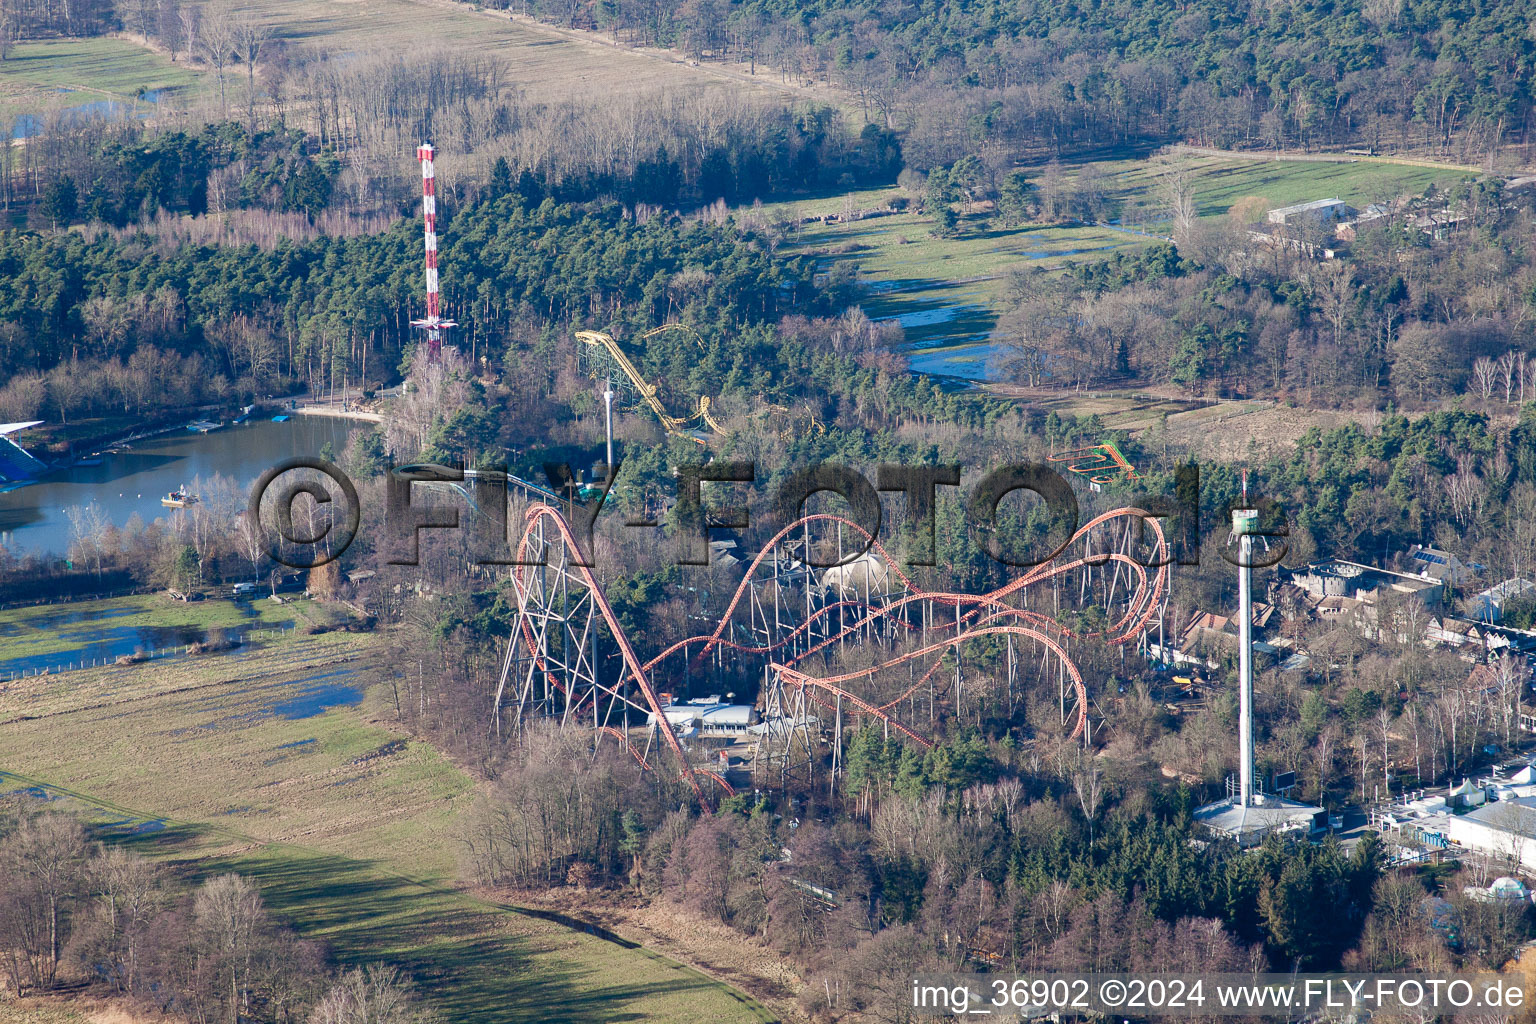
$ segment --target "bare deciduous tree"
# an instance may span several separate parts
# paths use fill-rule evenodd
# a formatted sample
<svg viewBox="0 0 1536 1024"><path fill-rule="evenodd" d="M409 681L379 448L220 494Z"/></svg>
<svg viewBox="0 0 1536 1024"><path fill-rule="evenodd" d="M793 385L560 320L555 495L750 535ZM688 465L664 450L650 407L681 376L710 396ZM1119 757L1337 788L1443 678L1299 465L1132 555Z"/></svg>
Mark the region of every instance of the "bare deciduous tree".
<svg viewBox="0 0 1536 1024"><path fill-rule="evenodd" d="M234 51L245 65L247 73L247 129L252 137L257 131L255 107L257 95L256 76L256 66L263 46L270 37L270 29L250 16L243 14L230 21L230 33Z"/></svg>
<svg viewBox="0 0 1536 1024"><path fill-rule="evenodd" d="M54 985L68 931L70 910L81 890L86 848L82 827L76 820L64 814L46 813L27 818L0 846L0 933L10 936L8 953L13 981L24 980L33 987L46 990Z"/></svg>
<svg viewBox="0 0 1536 1024"><path fill-rule="evenodd" d="M354 969L344 973L317 1004L309 1017L310 1024L427 1024L435 1018L415 1003L409 981L398 969L381 964L373 964L361 969Z"/></svg>
<svg viewBox="0 0 1536 1024"><path fill-rule="evenodd" d="M225 989L229 994L228 1012L231 1024L237 1024L248 997L252 962L266 914L260 895L253 883L239 875L227 874L207 881L197 892L193 905L193 915L199 930L205 937L210 948L220 953L222 970L227 980Z"/></svg>
<svg viewBox="0 0 1536 1024"><path fill-rule="evenodd" d="M214 70L219 87L220 107L220 117L227 117L227 98L225 69L233 62L238 52L233 25L228 11L215 12L207 23L200 26L200 51L204 59Z"/></svg>
<svg viewBox="0 0 1536 1024"><path fill-rule="evenodd" d="M1472 376L1481 398L1485 400L1490 399L1500 375L1500 364L1488 357L1484 356L1478 358L1472 365Z"/></svg>

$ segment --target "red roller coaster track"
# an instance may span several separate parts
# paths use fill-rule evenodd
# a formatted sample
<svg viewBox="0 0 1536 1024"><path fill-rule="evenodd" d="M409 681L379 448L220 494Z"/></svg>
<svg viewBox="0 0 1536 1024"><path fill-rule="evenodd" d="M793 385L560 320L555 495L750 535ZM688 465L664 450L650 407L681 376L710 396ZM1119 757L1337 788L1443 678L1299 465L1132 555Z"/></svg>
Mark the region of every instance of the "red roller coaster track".
<svg viewBox="0 0 1536 1024"><path fill-rule="evenodd" d="M922 590L902 571L880 544L857 524L836 515L820 514L800 518L773 535L752 562L713 632L677 642L642 664L589 567L572 564L623 655L626 676L640 690L668 747L677 756L683 778L702 799L701 776L731 792L731 788L719 774L691 767L682 746L666 717L650 674L664 659L694 647L698 658L717 647L750 654L773 655L814 622L839 608L856 607L864 613L857 621L792 658L771 666L786 684L804 689L817 703L830 708L829 699L848 703L854 714L874 717L925 747L932 744L891 714L891 710L924 683L941 662L937 660L924 676L893 700L877 705L841 686L986 636L1020 636L1037 642L1055 658L1071 680L1077 699L1077 714L1070 738L1079 738L1087 727L1088 694L1082 675L1058 640L1068 638L1092 638L1111 645L1131 644L1147 630L1166 593L1171 557L1158 519L1144 510L1128 506L1101 514L1078 529L1056 555L1080 545L1087 549L1093 530L1118 519L1134 519L1150 525L1155 535L1150 566L1125 551L1086 552L1065 562L1054 559L1033 567L1000 588L981 595ZM787 636L758 647L724 639L728 625L774 546L795 531L814 523L838 524L865 538L908 592L878 609L858 601L840 601L823 606ZM893 615L917 601L955 608L956 633L867 668L830 677L813 677L794 667L812 655L879 620L909 624ZM1008 604L1007 599L1043 582L1087 568L1100 568L1112 562L1125 566L1136 585L1128 590L1124 613L1102 631L1076 632L1049 616ZM542 520L550 521L569 550L577 549L573 532L558 508L542 503L529 506L517 558L526 560L534 527ZM541 656L525 620L521 637L535 661ZM618 735L644 768L651 767L616 729L600 730ZM513 574L522 585L528 567L518 565Z"/></svg>

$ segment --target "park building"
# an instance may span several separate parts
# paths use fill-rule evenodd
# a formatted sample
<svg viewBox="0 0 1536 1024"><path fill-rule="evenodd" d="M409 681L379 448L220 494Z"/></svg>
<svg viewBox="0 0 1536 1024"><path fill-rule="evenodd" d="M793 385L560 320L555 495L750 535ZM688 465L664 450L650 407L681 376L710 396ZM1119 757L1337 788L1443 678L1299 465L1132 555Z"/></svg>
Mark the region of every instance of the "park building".
<svg viewBox="0 0 1536 1024"><path fill-rule="evenodd" d="M1422 792L1408 794L1406 800L1380 815L1377 823L1386 833L1418 849L1418 859L1436 851L1476 854L1488 858L1510 870L1536 871L1536 767L1526 764L1510 775L1475 780L1465 779L1445 790L1444 795Z"/></svg>
<svg viewBox="0 0 1536 1024"><path fill-rule="evenodd" d="M1505 580L1476 594L1472 599L1472 611L1478 621L1493 624L1502 623L1506 606L1529 599L1536 594L1536 582L1520 577Z"/></svg>
<svg viewBox="0 0 1536 1024"><path fill-rule="evenodd" d="M1464 814L1446 816L1445 835L1451 847L1468 849L1531 870L1536 870L1536 795L1485 802Z"/></svg>
<svg viewBox="0 0 1536 1024"><path fill-rule="evenodd" d="M1284 226L1293 226L1304 223L1332 223L1348 220L1356 215L1357 211L1336 197L1273 209L1267 215L1268 222L1273 225Z"/></svg>
<svg viewBox="0 0 1536 1024"><path fill-rule="evenodd" d="M1405 559L1413 573L1433 580L1459 586L1471 582L1486 571L1486 567L1476 562L1465 562L1452 553L1421 545L1415 544L1406 552Z"/></svg>
<svg viewBox="0 0 1536 1024"><path fill-rule="evenodd" d="M1307 839L1327 833L1329 822L1326 810L1275 794L1255 793L1247 806L1230 799L1199 808L1194 812L1194 821L1215 835L1235 841L1240 847L1252 847L1271 834Z"/></svg>
<svg viewBox="0 0 1536 1024"><path fill-rule="evenodd" d="M662 712L673 729L681 735L695 735L705 738L719 738L746 735L751 727L758 722L758 712L754 706L723 703L717 694L680 703L669 703L662 708ZM656 721L655 713L648 715L648 724L654 725Z"/></svg>

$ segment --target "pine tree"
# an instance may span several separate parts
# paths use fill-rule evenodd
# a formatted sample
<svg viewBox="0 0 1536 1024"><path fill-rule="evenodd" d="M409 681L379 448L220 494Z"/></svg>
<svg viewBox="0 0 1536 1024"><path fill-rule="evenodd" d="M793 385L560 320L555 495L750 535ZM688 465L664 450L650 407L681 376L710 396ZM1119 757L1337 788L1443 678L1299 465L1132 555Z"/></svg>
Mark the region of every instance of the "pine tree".
<svg viewBox="0 0 1536 1024"><path fill-rule="evenodd" d="M44 196L43 211L49 218L55 231L62 225L67 227L77 213L78 195L74 179L68 175L62 175L47 188Z"/></svg>

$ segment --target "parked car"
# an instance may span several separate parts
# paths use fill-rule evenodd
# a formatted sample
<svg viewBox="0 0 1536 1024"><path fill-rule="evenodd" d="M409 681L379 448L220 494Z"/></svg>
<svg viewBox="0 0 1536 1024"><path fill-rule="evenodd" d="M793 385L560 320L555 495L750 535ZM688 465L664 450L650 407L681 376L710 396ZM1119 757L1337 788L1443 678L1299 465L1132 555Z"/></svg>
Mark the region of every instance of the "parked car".
<svg viewBox="0 0 1536 1024"><path fill-rule="evenodd" d="M232 589L232 596L237 599L255 595L259 589L257 584L250 582L235 583Z"/></svg>

